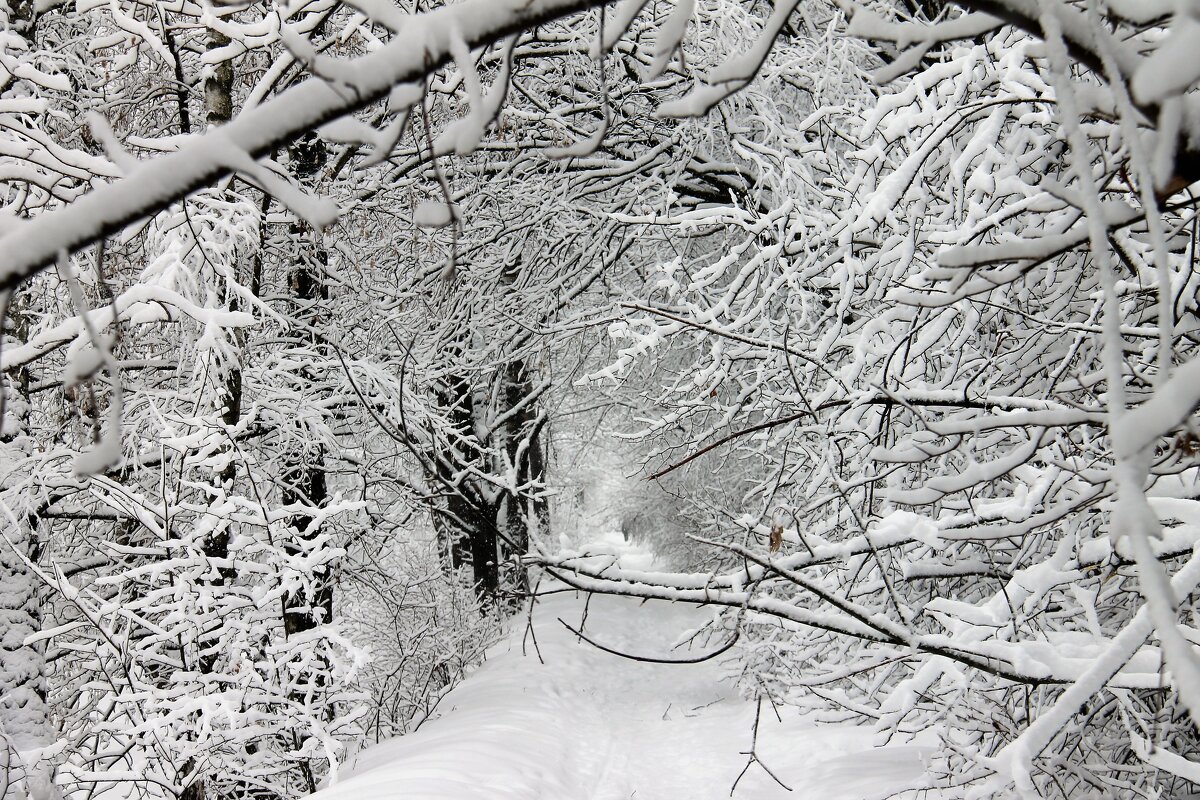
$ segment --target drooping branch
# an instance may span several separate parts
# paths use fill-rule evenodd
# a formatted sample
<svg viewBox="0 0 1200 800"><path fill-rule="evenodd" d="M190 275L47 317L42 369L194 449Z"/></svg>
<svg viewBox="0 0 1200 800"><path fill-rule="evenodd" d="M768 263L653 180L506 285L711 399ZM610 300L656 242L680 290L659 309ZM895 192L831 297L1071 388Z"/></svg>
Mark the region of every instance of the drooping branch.
<svg viewBox="0 0 1200 800"><path fill-rule="evenodd" d="M954 0L954 4L971 13L957 19L937 24L884 22L877 14L854 5L843 4L853 16L850 33L868 38L891 41L903 49L922 55L935 43L973 38L994 29L1002 21L1040 39L1044 36L1042 15L1051 13L1060 24L1063 43L1071 59L1087 68L1105 81L1117 77L1129 86L1135 107L1149 121L1157 123L1164 108L1158 85L1149 91L1145 87L1162 82L1151 80L1155 65L1149 63L1154 57L1140 54L1135 45L1092 23L1085 11L1061 0ZM1165 196L1200 180L1200 143L1188 125L1181 125L1174 153L1174 170L1157 189ZM885 78L889 79L917 66L919 58L898 59L897 68L886 71ZM1198 104L1194 97L1179 97L1189 108L1184 117L1194 117ZM1106 60L1120 72L1119 76L1107 75Z"/></svg>

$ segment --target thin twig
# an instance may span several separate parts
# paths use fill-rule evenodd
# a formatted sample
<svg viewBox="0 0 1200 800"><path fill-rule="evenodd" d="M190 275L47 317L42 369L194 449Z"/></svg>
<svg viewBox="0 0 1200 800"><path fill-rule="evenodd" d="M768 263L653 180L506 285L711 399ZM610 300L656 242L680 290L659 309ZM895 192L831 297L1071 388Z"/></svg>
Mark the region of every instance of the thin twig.
<svg viewBox="0 0 1200 800"><path fill-rule="evenodd" d="M732 797L739 782L753 764L757 763L771 778L788 792L793 792L792 788L788 786L768 767L763 763L756 752L757 744L757 735L761 711L762 694L758 694L755 715L752 731L752 741L750 750L739 753L749 756L748 761L733 783L730 790L730 797Z"/></svg>

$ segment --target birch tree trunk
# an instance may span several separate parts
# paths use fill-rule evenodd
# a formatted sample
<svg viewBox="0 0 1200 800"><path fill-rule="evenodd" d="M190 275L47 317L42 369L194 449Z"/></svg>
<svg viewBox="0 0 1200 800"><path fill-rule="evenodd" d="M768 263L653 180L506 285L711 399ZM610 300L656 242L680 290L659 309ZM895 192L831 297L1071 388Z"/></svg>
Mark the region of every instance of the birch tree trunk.
<svg viewBox="0 0 1200 800"><path fill-rule="evenodd" d="M42 616L38 579L30 565L36 561L39 521L36 515L17 507L15 519L6 514L0 517L0 530L5 534L0 541L0 797L36 800L55 800L61 796L54 782L53 765L43 752L56 738L47 703L46 663L42 646L28 643L29 637L41 631ZM30 372L23 366L0 380L0 452L10 450L14 459L0 459L10 464L30 452L32 441L28 436ZM22 295L18 290L1 297L0 306L9 305L7 318L0 316L0 343L9 338L4 328L9 326L14 342L24 342L28 337L30 319L22 307ZM31 0L18 0L6 9L0 3L0 16L6 17L14 32L33 44L38 16Z"/></svg>
<svg viewBox="0 0 1200 800"><path fill-rule="evenodd" d="M31 511L18 507L0 517L0 612L0 797L36 800L53 800L60 796L53 779L53 765L43 752L55 739L46 698L45 660L42 645L28 643L28 638L41 631L42 618L38 578L30 566L37 560L38 517ZM5 377L0 387L5 407L0 415L0 453L7 451L12 457L0 459L10 464L31 453L32 441L28 436L30 374L24 367ZM11 327L11 341L26 340L28 318L19 305L9 310L7 322Z"/></svg>

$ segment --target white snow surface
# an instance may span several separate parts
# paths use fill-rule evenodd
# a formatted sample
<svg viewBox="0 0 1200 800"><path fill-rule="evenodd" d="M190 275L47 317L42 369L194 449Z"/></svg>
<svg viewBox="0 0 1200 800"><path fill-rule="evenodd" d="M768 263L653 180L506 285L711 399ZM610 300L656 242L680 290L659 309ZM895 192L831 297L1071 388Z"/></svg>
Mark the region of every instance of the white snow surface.
<svg viewBox="0 0 1200 800"><path fill-rule="evenodd" d="M367 748L341 770L338 782L314 795L312 800L518 800L705 800L730 797L730 788L747 761L756 704L740 697L714 661L684 665L641 663L612 656L581 642L557 621L559 617L578 628L587 598L570 590L541 597L533 613L533 628L544 663L540 663L522 617L515 619L509 637L490 652L486 663L440 701L438 716L408 735ZM781 788L755 763L737 785L733 798L849 800L878 800L921 785L927 748L912 744L871 747L871 729L846 725L817 726L780 707L782 723L764 700L758 736L758 756L793 792ZM671 646L706 620L710 612L688 605L610 596L591 597L584 633L604 645L638 655L676 658L697 654ZM590 549L608 548L627 568L651 568L652 556L612 533Z"/></svg>

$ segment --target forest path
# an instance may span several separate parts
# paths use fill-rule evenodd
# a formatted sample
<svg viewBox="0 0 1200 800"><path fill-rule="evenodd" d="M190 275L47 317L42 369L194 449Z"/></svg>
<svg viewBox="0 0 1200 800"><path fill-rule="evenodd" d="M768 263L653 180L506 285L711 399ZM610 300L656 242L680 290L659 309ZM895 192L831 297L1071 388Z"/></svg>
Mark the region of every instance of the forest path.
<svg viewBox="0 0 1200 800"><path fill-rule="evenodd" d="M674 644L706 621L711 611L672 603L603 596L585 597L570 590L541 598L531 619L541 661L520 617L508 638L490 652L488 661L441 701L439 715L412 734L365 749L342 773L339 783L319 793L317 800L709 800L730 797L730 789L747 761L756 704L738 697L718 660L686 665L643 663L615 657L579 640L558 621L560 617L578 629L586 607L586 635L605 646L641 656L690 657L712 648L671 650ZM733 798L840 800L883 798L919 779L924 749L910 744L872 750L870 730L848 726L813 727L782 708L782 722L764 700L756 748L763 761L793 792L786 791L754 763L739 782ZM628 566L645 568L652 558L613 533L599 544Z"/></svg>

